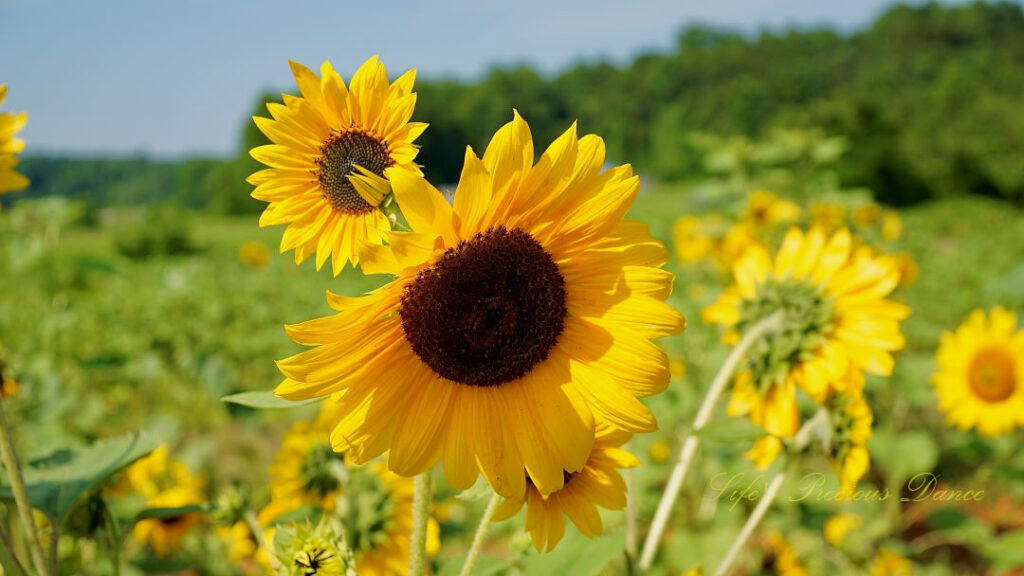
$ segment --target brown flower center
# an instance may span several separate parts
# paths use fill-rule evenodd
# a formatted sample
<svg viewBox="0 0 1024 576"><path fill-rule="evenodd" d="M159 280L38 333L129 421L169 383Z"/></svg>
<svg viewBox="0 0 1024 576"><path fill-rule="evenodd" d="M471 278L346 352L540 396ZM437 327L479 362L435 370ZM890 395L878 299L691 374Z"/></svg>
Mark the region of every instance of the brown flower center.
<svg viewBox="0 0 1024 576"><path fill-rule="evenodd" d="M376 208L361 196L347 177L358 173L355 167L357 165L379 176L383 176L385 169L393 164L387 143L359 130L350 130L332 135L321 147L321 156L316 161L319 167L317 175L325 198L336 210L352 214L363 214Z"/></svg>
<svg viewBox="0 0 1024 576"><path fill-rule="evenodd" d="M420 272L404 291L400 312L404 332L414 352L437 374L453 381L472 386L496 386L521 378L546 358L562 333L567 312L565 283L557 265L537 240L522 230L497 227L486 231L447 250L433 266Z"/></svg>
<svg viewBox="0 0 1024 576"><path fill-rule="evenodd" d="M968 381L971 389L978 397L987 402L994 403L1004 401L1014 393L1016 388L1013 358L1001 347L991 346L977 352L972 360L968 369Z"/></svg>

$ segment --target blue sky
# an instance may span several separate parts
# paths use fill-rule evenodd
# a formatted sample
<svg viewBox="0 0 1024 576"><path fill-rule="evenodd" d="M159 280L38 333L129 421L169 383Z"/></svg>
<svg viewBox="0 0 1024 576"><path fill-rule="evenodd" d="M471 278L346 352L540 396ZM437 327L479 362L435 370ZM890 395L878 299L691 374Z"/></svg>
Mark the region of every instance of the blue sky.
<svg viewBox="0 0 1024 576"><path fill-rule="evenodd" d="M28 111L31 120L23 133L31 152L106 153L176 156L188 154L225 154L233 150L252 101L262 88L292 88L287 62L291 58L315 66L329 58L339 70L350 73L367 57L378 52L392 73L418 66L422 78L449 75L471 77L498 63L529 62L551 72L580 59L611 58L619 62L640 51L672 48L677 30L685 24L701 22L749 30L827 24L847 31L868 24L889 2L885 0L754 0L597 2L585 0L521 0L517 2L455 0L368 2L293 0L56 1L0 0L0 81L11 84L5 110Z"/></svg>

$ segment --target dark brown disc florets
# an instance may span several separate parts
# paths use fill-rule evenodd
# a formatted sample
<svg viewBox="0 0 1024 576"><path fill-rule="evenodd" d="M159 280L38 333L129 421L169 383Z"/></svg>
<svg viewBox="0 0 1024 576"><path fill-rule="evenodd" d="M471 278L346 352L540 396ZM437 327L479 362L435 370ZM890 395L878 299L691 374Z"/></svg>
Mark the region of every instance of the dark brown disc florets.
<svg viewBox="0 0 1024 576"><path fill-rule="evenodd" d="M335 209L352 214L363 214L375 208L362 197L349 180L348 176L359 173L354 166L358 165L379 176L383 176L385 169L393 165L387 143L359 130L350 130L334 134L321 146L321 155L316 162L319 166L317 175L325 198Z"/></svg>
<svg viewBox="0 0 1024 576"><path fill-rule="evenodd" d="M442 377L470 386L497 386L520 378L545 359L563 331L567 311L565 283L557 265L536 239L522 230L500 227L490 229L446 251L434 265L420 272L406 288L402 300L400 314L406 338L421 360Z"/></svg>

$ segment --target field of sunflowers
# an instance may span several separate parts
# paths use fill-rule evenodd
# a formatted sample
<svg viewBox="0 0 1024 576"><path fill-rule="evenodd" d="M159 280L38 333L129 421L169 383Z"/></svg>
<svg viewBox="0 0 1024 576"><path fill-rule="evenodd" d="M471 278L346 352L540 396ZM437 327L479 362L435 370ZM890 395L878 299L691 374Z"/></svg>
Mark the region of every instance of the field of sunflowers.
<svg viewBox="0 0 1024 576"><path fill-rule="evenodd" d="M460 180L450 185L427 182L416 163L416 140L427 126L410 120L416 103L413 74L391 76L374 57L346 81L327 62L317 71L292 62L296 86L255 123L271 142L250 152L264 166L249 177L253 197L267 204L260 217L218 216L169 208L88 210L62 197L16 201L0 210L0 457L0 565L4 574L562 575L1024 574L1024 326L1024 212L1010 203L975 196L947 198L901 210L876 204L869 191L842 189L833 168L848 142L813 130L780 131L762 140L706 140L701 149L709 177L683 185L642 180L624 160L607 158L603 139L573 124L552 142L537 141L526 119L513 112L484 149L466 151ZM17 172L23 114L0 115L0 190L14 198L29 183Z"/></svg>

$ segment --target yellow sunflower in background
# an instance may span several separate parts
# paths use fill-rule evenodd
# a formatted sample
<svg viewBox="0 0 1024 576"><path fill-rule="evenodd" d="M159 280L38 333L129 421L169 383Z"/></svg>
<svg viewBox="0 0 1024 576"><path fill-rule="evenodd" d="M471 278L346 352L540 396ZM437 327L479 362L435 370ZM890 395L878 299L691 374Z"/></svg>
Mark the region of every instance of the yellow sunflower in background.
<svg viewBox="0 0 1024 576"><path fill-rule="evenodd" d="M795 203L781 198L777 195L766 190L754 190L748 197L743 219L759 228L771 228L781 224L796 222L801 216L801 208Z"/></svg>
<svg viewBox="0 0 1024 576"><path fill-rule="evenodd" d="M862 389L856 385L852 385L845 389L834 393L826 403L831 419L832 429L829 450L829 456L833 466L839 472L840 486L839 498L852 497L859 481L869 469L870 465L867 444L872 434L873 414L864 397Z"/></svg>
<svg viewBox="0 0 1024 576"><path fill-rule="evenodd" d="M767 537L771 552L770 563L774 568L777 576L805 576L809 573L800 561L796 550L781 532L773 531Z"/></svg>
<svg viewBox="0 0 1024 576"><path fill-rule="evenodd" d="M24 149L24 141L15 138L15 134L22 129L27 121L27 115L23 113L0 113L0 194L23 189L29 185L28 179L14 170L19 162L17 155ZM7 84L0 84L0 107L6 98L8 88Z"/></svg>
<svg viewBox="0 0 1024 576"><path fill-rule="evenodd" d="M863 520L860 516L850 513L838 513L828 518L824 525L823 531L825 539L828 543L834 547L840 547L846 539L847 535L854 530L860 528L863 524Z"/></svg>
<svg viewBox="0 0 1024 576"><path fill-rule="evenodd" d="M564 472L564 484L562 488L545 496L529 482L522 498L505 499L495 513L495 521L509 518L519 511L525 502L527 509L526 527L536 550L551 552L564 535L564 516L568 516L579 531L589 538L603 533L603 526L598 507L610 510L620 510L626 507L626 484L617 469L640 466L640 460L620 447L630 439L631 435L599 423L591 454L582 470L575 472Z"/></svg>
<svg viewBox="0 0 1024 576"><path fill-rule="evenodd" d="M998 305L987 315L980 309L974 310L956 331L942 333L936 359L937 370L932 379L940 407L950 424L964 430L974 428L982 435L993 436L1010 431L1024 424L1024 330L1018 329L1016 314Z"/></svg>
<svg viewBox="0 0 1024 576"><path fill-rule="evenodd" d="M344 528L348 545L353 552L358 573L363 576L397 576L406 572L408 568L413 517L413 480L401 477L387 470L383 463L376 462L366 467L352 467L341 506L336 514ZM431 517L428 521L426 551L429 556L435 555L440 547L439 524Z"/></svg>
<svg viewBox="0 0 1024 576"><path fill-rule="evenodd" d="M364 244L360 256L364 272L393 274L397 278L365 297L328 296L329 304L339 313L287 328L295 341L315 348L277 363L286 377L275 393L290 400L340 393L338 422L332 435L333 446L361 464L389 450L389 468L405 477L421 473L440 460L451 486L468 489L481 471L496 492L507 498L522 498L528 479L544 496L563 487L565 473L584 468L594 440L595 416L627 432L656 430L655 418L637 398L662 392L670 380L667 355L650 339L682 331L684 318L666 303L674 275L659 268L666 261L666 251L641 222L623 219L640 186L629 165L603 171L605 143L597 136L577 137L574 124L535 162L529 125L518 115L497 132L480 160L469 148L452 206L428 183L403 171L388 171L397 201L414 232L392 232L387 247Z"/></svg>
<svg viewBox="0 0 1024 576"><path fill-rule="evenodd" d="M375 56L360 66L348 88L329 62L323 62L320 77L300 63L290 64L302 97L283 95L284 104L267 104L273 118L253 117L258 128L274 143L252 149L252 157L270 167L252 174L247 181L256 187L251 196L269 203L260 219L260 226L287 224L281 243L281 251L294 250L297 265L314 254L318 270L330 256L334 275L339 274L346 262L359 263L356 249L361 242L380 244L391 223L379 206L389 192L385 171L419 176L419 168L413 163L418 151L413 142L425 129L427 125L410 121L417 98L412 91L416 70L410 70L390 85L384 65Z"/></svg>
<svg viewBox="0 0 1024 576"><path fill-rule="evenodd" d="M817 227L806 233L791 227L774 259L762 247L753 244L733 268L735 285L727 289L716 302L703 311L704 320L729 326L726 342L736 342L742 332L777 311L782 311L782 323L749 350L745 364L737 376L729 406L730 416L749 414L752 420L775 436L786 437L795 433L799 425L796 398L797 386L818 403L824 402L830 391L843 388L847 371L853 369L879 375L890 375L894 362L891 354L905 345L898 323L911 313L908 306L886 299L901 279L895 260L866 246L853 247L853 239L846 229L829 236Z"/></svg>
<svg viewBox="0 0 1024 576"><path fill-rule="evenodd" d="M333 510L341 493L346 474L342 456L334 451L330 442L330 425L321 419L311 422L297 422L284 437L270 469L271 500L284 510L293 510L309 505L328 510Z"/></svg>
<svg viewBox="0 0 1024 576"><path fill-rule="evenodd" d="M125 477L128 489L144 498L147 508L179 508L202 503L205 480L200 476L193 475L184 463L170 458L170 453L167 445L161 445L147 456L137 461L126 470ZM157 556L166 557L176 552L189 531L201 521L201 515L193 512L170 517L144 519L133 526L133 536L136 541L149 545Z"/></svg>
<svg viewBox="0 0 1024 576"><path fill-rule="evenodd" d="M910 576L913 572L913 567L910 561L899 553L888 550L882 550L878 554L872 564L870 576Z"/></svg>
<svg viewBox="0 0 1024 576"><path fill-rule="evenodd" d="M705 231L704 224L700 218L688 215L684 215L678 218L673 225L673 243L678 261L685 263L692 263L700 261L710 254L715 244L715 239Z"/></svg>

